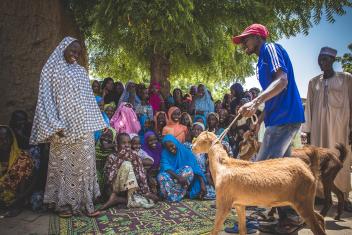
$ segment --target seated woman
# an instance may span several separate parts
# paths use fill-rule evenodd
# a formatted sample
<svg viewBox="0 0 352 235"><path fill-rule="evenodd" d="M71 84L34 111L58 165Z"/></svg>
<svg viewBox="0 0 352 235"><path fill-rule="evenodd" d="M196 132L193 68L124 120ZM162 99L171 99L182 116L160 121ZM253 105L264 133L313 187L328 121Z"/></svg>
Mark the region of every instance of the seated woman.
<svg viewBox="0 0 352 235"><path fill-rule="evenodd" d="M195 115L194 120L194 122L199 122L206 126L206 118L202 115Z"/></svg>
<svg viewBox="0 0 352 235"><path fill-rule="evenodd" d="M196 158L197 161L201 169L207 180L206 187L206 195L204 195L204 199L208 199L211 200L215 199L215 190L209 167L208 155L204 153L202 154L195 154ZM205 129L204 125L201 123L198 122L194 123L192 128L191 131L191 138L192 140L198 137L200 133L204 131ZM192 151L192 141L190 142L186 141L184 144L188 149Z"/></svg>
<svg viewBox="0 0 352 235"><path fill-rule="evenodd" d="M198 198L202 199L207 194L206 189L206 178L197 162L196 158L191 151L182 144L173 136L168 134L162 140L163 147L160 164L160 172L157 177L158 182L160 186L160 193L162 197L172 202L178 202L182 200L188 191L190 199Z"/></svg>
<svg viewBox="0 0 352 235"><path fill-rule="evenodd" d="M100 190L104 195L104 188L105 184L104 177L104 167L108 156L114 152L114 149L116 137L116 131L112 128L110 127L105 130L102 134L98 142L97 142L95 147L96 151L96 162L97 176L100 189Z"/></svg>
<svg viewBox="0 0 352 235"><path fill-rule="evenodd" d="M129 134L134 133L138 133L141 129L141 127L138 119L136 114L133 109L133 107L131 104L123 102L116 111L114 115L110 121L110 125L115 129L117 133L125 133Z"/></svg>
<svg viewBox="0 0 352 235"><path fill-rule="evenodd" d="M108 157L104 170L105 174L105 180L107 192L110 196L107 202L92 215L96 216L103 210L120 203L127 204L127 208L136 207L150 208L154 206L154 201L158 200L158 197L150 192L148 185L146 176L141 158L137 154L136 152L131 150L131 141L129 135L125 133L119 133L116 142L117 142L116 151Z"/></svg>
<svg viewBox="0 0 352 235"><path fill-rule="evenodd" d="M136 152L139 157L141 158L143 165L144 168L146 172L153 165L154 161L154 159L145 152L141 147L140 139L139 135L135 134L130 134L131 142L131 149Z"/></svg>
<svg viewBox="0 0 352 235"><path fill-rule="evenodd" d="M91 87L92 86L93 93L95 97L101 97L102 93L101 95L101 87L99 81L95 80L93 80L92 83Z"/></svg>
<svg viewBox="0 0 352 235"><path fill-rule="evenodd" d="M126 85L126 90L125 88L119 100L118 106L119 106L123 103L130 103L134 109L135 108L142 103L136 92L136 84L132 82L128 82Z"/></svg>
<svg viewBox="0 0 352 235"><path fill-rule="evenodd" d="M208 90L203 84L200 84L198 87L196 96L192 101L192 110L195 115L199 115L197 114L203 115L206 117L210 112L214 112L214 103Z"/></svg>
<svg viewBox="0 0 352 235"><path fill-rule="evenodd" d="M181 111L179 108L175 107L171 107L168 112L169 121L167 125L164 128L162 134L164 136L168 134L173 135L176 139L182 143L184 143L185 142L188 131L187 127L181 124L180 125Z"/></svg>
<svg viewBox="0 0 352 235"><path fill-rule="evenodd" d="M154 117L154 131L160 141L161 141L162 137L162 133L163 129L166 125L168 121L168 119L166 113L162 111L158 112L157 112Z"/></svg>
<svg viewBox="0 0 352 235"><path fill-rule="evenodd" d="M191 117L187 112L183 112L181 115L181 118L180 123L185 126L190 130L192 126L193 122Z"/></svg>
<svg viewBox="0 0 352 235"><path fill-rule="evenodd" d="M212 112L208 114L207 119L207 127L208 131L215 133L218 136L220 136L223 132L226 129L219 127L219 123L220 119L218 114L213 112ZM229 141L227 135L226 135L223 140L227 142Z"/></svg>
<svg viewBox="0 0 352 235"><path fill-rule="evenodd" d="M149 156L153 158L153 165L148 169L147 174L148 182L150 189L152 193L157 194L158 190L157 186L157 182L156 178L160 168L160 160L161 156L162 148L161 144L159 143L157 135L152 131L148 131L144 136L144 143L142 147L142 148Z"/></svg>
<svg viewBox="0 0 352 235"><path fill-rule="evenodd" d="M7 217L17 215L20 211L22 204L27 198L32 191L27 187L29 186L34 166L32 159L27 152L21 151L18 146L16 137L12 131L8 126L1 125L0 128L0 194L0 206L7 208L8 210L3 216Z"/></svg>

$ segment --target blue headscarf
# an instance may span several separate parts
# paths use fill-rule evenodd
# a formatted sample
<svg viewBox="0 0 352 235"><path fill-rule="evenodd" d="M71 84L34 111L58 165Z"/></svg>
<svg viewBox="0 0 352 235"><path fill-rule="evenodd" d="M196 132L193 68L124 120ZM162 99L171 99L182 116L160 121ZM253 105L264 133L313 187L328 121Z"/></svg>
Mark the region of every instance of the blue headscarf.
<svg viewBox="0 0 352 235"><path fill-rule="evenodd" d="M202 170L198 164L196 158L190 149L186 148L186 146L182 144L172 135L167 134L162 141L163 146L167 142L171 142L175 144L177 151L175 156L167 150L164 146L161 155L160 168L160 172L165 172L169 170L175 171L186 166L188 166L192 168L194 174L202 177L205 183L207 182ZM201 189L199 180L196 176L190 186L190 198L192 199L198 197Z"/></svg>
<svg viewBox="0 0 352 235"><path fill-rule="evenodd" d="M107 127L110 127L110 121L106 113L105 112L101 112L105 123L106 123ZM94 132L95 143L96 142L100 139L100 138L102 134L102 130L98 130ZM103 101L103 98L99 96L95 96L96 101L98 104Z"/></svg>
<svg viewBox="0 0 352 235"><path fill-rule="evenodd" d="M202 111L204 112L204 116L208 116L206 115L210 112L214 112L214 102L213 102L209 93L208 89L204 86L205 93L203 97L199 98L196 98L195 103L195 110L198 111Z"/></svg>
<svg viewBox="0 0 352 235"><path fill-rule="evenodd" d="M203 121L204 126L208 125L207 124L206 117L203 115L195 115L194 120L195 123L198 119L202 119Z"/></svg>

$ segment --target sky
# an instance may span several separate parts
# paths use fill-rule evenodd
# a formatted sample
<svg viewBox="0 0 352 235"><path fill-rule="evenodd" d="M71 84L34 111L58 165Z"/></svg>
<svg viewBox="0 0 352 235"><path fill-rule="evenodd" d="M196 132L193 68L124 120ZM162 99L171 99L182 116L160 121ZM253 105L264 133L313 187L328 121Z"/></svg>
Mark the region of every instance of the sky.
<svg viewBox="0 0 352 235"><path fill-rule="evenodd" d="M317 62L317 58L321 47L328 46L336 49L339 57L348 51L347 45L352 43L352 9L348 8L345 16L336 16L333 24L327 22L324 17L319 24L314 26L309 30L309 34L306 36L303 34L299 34L294 37L280 39L277 43L281 44L287 51L292 62L296 81L301 97L306 97L307 93L308 85L310 79L320 74L321 72ZM248 89L252 87L256 87L261 88L255 75L252 77L246 78L245 88ZM334 67L335 71L342 71L340 63L335 62Z"/></svg>

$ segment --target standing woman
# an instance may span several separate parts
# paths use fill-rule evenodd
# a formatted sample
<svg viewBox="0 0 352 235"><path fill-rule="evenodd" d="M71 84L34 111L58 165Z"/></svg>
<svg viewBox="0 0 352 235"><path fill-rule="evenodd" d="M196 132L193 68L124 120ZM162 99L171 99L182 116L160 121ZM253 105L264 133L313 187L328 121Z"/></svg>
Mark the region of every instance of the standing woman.
<svg viewBox="0 0 352 235"><path fill-rule="evenodd" d="M78 65L77 61L81 53L81 46L77 40L67 36L60 43L51 55L42 70L40 79L38 99L30 141L31 144L50 142L50 151L47 182L43 201L53 207L63 217L68 217L74 214L86 213L90 215L94 210L93 201L101 194L97 181L94 140L93 133L106 127L102 116L91 89L87 72L82 66Z"/></svg>

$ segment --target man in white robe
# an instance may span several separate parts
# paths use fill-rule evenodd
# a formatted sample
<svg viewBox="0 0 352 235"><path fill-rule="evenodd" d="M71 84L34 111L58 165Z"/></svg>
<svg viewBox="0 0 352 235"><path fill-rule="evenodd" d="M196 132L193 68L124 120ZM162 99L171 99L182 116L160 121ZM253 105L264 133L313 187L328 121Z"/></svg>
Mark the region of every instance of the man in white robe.
<svg viewBox="0 0 352 235"><path fill-rule="evenodd" d="M348 195L351 190L351 160L352 116L352 78L351 74L343 72L335 72L333 68L333 64L336 58L337 50L327 47L323 47L320 52L318 59L319 65L323 73L310 80L305 109L305 123L302 127L302 132L306 134L307 138L307 143L316 146L334 149L335 143L341 143L345 145L348 150L348 153L343 168L338 174L335 180L335 185L345 194L346 209L352 209L348 199Z"/></svg>

